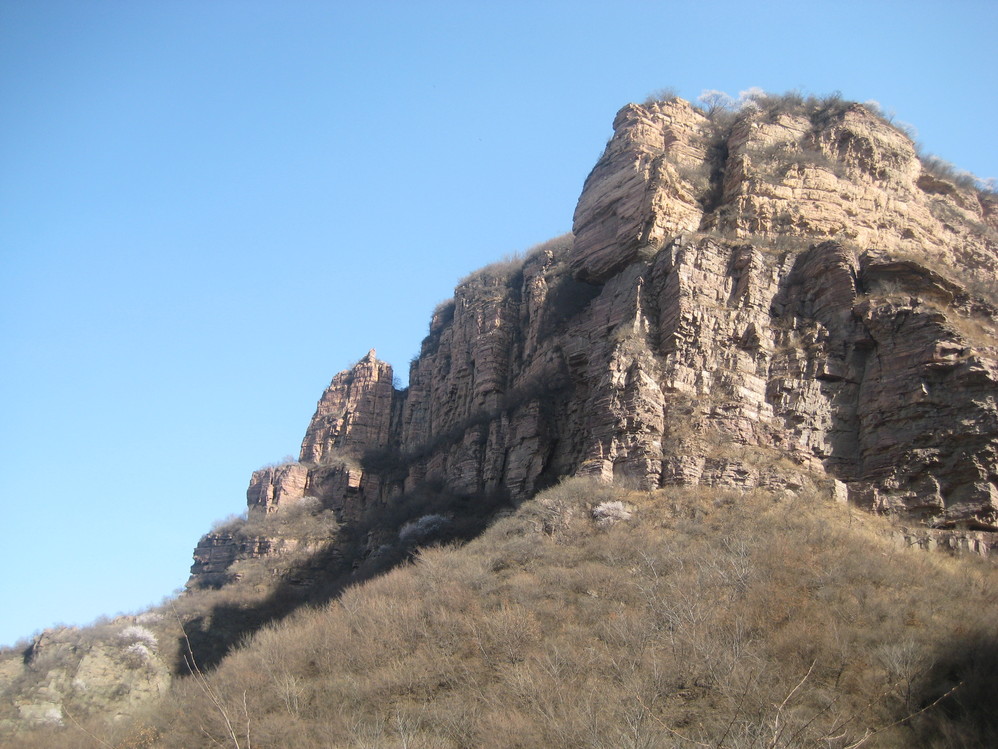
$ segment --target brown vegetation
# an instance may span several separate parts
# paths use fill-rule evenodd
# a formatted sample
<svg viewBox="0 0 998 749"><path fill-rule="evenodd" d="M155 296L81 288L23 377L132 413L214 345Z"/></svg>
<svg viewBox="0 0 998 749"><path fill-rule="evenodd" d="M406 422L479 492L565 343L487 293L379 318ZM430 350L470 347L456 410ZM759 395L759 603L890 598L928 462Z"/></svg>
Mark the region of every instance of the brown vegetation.
<svg viewBox="0 0 998 749"><path fill-rule="evenodd" d="M59 739L60 746L399 747L836 747L983 746L998 728L993 706L998 646L994 566L974 559L956 559L897 548L880 518L855 514L816 495L777 499L771 495L680 489L627 493L575 479L555 487L496 522L483 536L465 546L425 548L415 562L345 592L338 599L267 626L205 677L180 679L166 700L138 722L110 729L66 730Z"/></svg>
<svg viewBox="0 0 998 749"><path fill-rule="evenodd" d="M458 287L473 283L485 285L502 285L508 283L522 272L524 266L527 262L548 252L557 257L563 256L571 247L573 237L572 233L568 232L533 246L523 252L507 254L500 260L480 268L465 276L458 283Z"/></svg>
<svg viewBox="0 0 998 749"><path fill-rule="evenodd" d="M782 114L806 117L817 131L840 118L849 108L859 106L913 141L914 132L911 127L894 119L893 113L885 112L876 102L870 101L859 104L843 99L840 92L817 96L796 91L774 93L755 90L743 92L737 100L722 91L703 91L695 106L716 125L727 129L741 114L754 111L766 121L775 122ZM996 193L994 180L983 180L935 155L922 153L917 143L922 168L927 174L963 189L989 195ZM791 155L790 163L782 153L781 165L786 168L794 165L793 160L802 165L815 165L835 171L840 170L840 166L821 158L820 154L807 153ZM645 101L646 105L659 101L667 101L675 96L671 91L669 95L652 95Z"/></svg>

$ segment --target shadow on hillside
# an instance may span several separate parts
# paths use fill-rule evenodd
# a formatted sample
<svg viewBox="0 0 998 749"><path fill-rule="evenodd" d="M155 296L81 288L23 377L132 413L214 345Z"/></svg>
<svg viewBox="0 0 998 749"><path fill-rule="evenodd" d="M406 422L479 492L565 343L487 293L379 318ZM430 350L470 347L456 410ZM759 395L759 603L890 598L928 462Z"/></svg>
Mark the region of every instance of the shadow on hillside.
<svg viewBox="0 0 998 749"><path fill-rule="evenodd" d="M307 574L282 578L273 592L262 601L242 603L229 597L225 602L207 606L207 610L184 622L185 633L180 638L175 673L186 675L192 670L187 659L192 659L199 670L215 668L231 650L263 626L282 619L304 605L319 606L336 598L347 588L383 574L412 558L418 548L433 544L466 542L481 534L499 510L511 507L507 493L499 492L457 496L425 489L405 497L391 507L377 506L362 520L345 529L341 540L294 566ZM432 525L428 532L400 539L399 530L408 523L428 516L447 516L449 522ZM373 538L390 541L371 552Z"/></svg>
<svg viewBox="0 0 998 749"><path fill-rule="evenodd" d="M993 634L987 635L978 633L954 638L946 644L916 687L917 707L926 710L908 723L913 735L912 746L959 747L966 749L995 747L998 734L998 639Z"/></svg>

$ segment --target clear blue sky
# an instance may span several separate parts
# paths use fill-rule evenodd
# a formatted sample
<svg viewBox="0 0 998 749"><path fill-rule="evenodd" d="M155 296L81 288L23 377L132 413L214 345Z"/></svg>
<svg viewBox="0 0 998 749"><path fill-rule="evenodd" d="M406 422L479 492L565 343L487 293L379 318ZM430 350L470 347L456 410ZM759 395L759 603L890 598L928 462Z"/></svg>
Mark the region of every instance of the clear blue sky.
<svg viewBox="0 0 998 749"><path fill-rule="evenodd" d="M55 623L76 624L153 604L185 583L195 543L215 520L243 510L249 473L261 465L295 453L320 393L333 375L375 347L404 380L433 310L467 271L567 231L582 182L601 152L617 109L669 85L691 100L704 89L832 92L860 101L874 99L916 128L926 149L982 177L998 176L995 142L998 5L992 2L415 2L90 1L0 0L0 338L3 348L0 454L4 515L0 562L0 643L9 643Z"/></svg>

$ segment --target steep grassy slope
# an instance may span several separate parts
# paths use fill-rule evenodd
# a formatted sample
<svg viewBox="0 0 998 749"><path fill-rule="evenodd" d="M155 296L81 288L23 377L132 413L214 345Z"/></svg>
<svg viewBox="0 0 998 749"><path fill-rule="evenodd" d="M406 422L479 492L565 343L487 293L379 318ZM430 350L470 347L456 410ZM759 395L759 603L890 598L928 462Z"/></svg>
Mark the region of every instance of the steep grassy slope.
<svg viewBox="0 0 998 749"><path fill-rule="evenodd" d="M181 680L143 719L111 729L88 725L59 734L58 746L173 747L824 747L988 746L998 729L993 697L998 691L998 604L993 563L966 556L956 558L904 549L888 522L831 502L817 489L797 496L682 489L630 493L574 479L551 489L502 518L469 545L425 548L412 563L349 590L329 604L299 612L256 633L214 671ZM19 746L53 746L51 736L25 737Z"/></svg>

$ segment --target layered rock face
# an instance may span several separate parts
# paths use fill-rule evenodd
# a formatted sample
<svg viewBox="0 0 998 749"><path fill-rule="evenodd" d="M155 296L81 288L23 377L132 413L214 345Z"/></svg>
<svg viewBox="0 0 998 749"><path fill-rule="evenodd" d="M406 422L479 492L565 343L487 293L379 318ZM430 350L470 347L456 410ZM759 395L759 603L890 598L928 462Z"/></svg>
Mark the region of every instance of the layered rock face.
<svg viewBox="0 0 998 749"><path fill-rule="evenodd" d="M392 407L395 397L392 367L386 363L378 361L373 349L350 370L336 375L320 400L301 448L301 461L310 464L328 463L338 453L359 453L388 444L391 434Z"/></svg>
<svg viewBox="0 0 998 749"><path fill-rule="evenodd" d="M252 515L269 514L277 511L279 507L304 496L308 477L308 473L304 466L294 463L268 467L254 472L251 477L247 495L248 512Z"/></svg>
<svg viewBox="0 0 998 749"><path fill-rule="evenodd" d="M405 390L392 388L392 369L372 353L336 377L323 395L303 442L299 464L282 474L254 475L248 502L266 511L295 496L313 495L346 523L428 486L463 496L502 492L519 501L566 475L587 474L647 487L681 483L797 490L816 484L872 510L896 512L938 528L992 531L998 522L998 283L998 199L923 168L909 137L861 106L834 101L759 105L713 120L680 99L621 109L606 151L586 181L574 218L573 234L537 247L522 264L491 265L460 283L453 299L436 310Z"/></svg>

